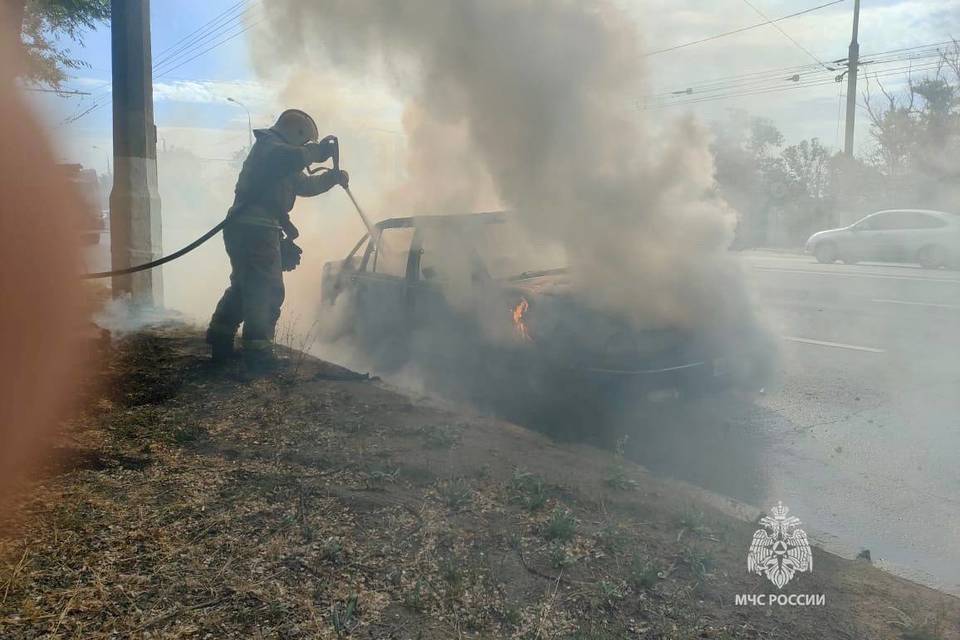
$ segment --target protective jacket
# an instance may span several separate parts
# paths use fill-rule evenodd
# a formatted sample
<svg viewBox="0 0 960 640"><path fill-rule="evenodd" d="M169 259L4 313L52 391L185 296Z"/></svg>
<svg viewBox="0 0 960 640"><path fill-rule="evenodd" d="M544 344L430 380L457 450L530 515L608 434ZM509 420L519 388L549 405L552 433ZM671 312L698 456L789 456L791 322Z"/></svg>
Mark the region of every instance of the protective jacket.
<svg viewBox="0 0 960 640"><path fill-rule="evenodd" d="M207 341L214 345L232 345L236 333L242 322L245 357L270 351L285 295L282 273L284 267L281 252L281 229L289 236L291 228L289 214L298 196L314 196L329 190L339 182L339 172L331 171L313 176L306 175L303 170L310 164L307 147L288 144L275 130L255 130L256 141L242 167L235 190L235 200L229 211L223 237L231 265L230 284L219 301L208 328Z"/></svg>
<svg viewBox="0 0 960 640"><path fill-rule="evenodd" d="M235 200L227 215L232 223L250 224L278 228L289 221L289 214L298 196L308 197L324 193L337 184L338 176L336 172L325 172L311 177L303 172L310 163L306 147L288 144L278 133L270 129L254 131L256 141L242 167L235 189Z"/></svg>

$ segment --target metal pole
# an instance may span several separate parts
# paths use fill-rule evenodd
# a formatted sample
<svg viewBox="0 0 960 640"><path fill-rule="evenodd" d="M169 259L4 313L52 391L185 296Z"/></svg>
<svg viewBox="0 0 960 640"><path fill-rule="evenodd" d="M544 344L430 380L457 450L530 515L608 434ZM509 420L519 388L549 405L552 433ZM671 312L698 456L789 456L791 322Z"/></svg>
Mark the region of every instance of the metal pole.
<svg viewBox="0 0 960 640"><path fill-rule="evenodd" d="M230 97L228 97L227 100L239 106L244 109L248 117L248 148L252 148L253 143L252 124L252 120L250 112L248 108L242 103L240 101Z"/></svg>
<svg viewBox="0 0 960 640"><path fill-rule="evenodd" d="M854 13L853 34L848 56L848 77L845 143L845 154L852 159L854 152L857 96L857 87L859 60L859 45L858 38L860 14L860 0L855 0Z"/></svg>
<svg viewBox="0 0 960 640"><path fill-rule="evenodd" d="M156 147L157 135L153 111L152 64L150 28L150 0L111 0L114 182L110 197L111 250L113 271L156 260L162 255L160 203L157 185ZM138 273L112 277L113 297L130 296L135 304L146 306L163 306L162 272L158 269Z"/></svg>

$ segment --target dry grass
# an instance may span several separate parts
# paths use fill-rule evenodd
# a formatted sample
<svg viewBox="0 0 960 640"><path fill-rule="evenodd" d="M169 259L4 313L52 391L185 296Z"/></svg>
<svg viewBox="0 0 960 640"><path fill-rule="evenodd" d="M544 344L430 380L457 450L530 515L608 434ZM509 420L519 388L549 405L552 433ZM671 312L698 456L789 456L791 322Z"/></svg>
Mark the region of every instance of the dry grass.
<svg viewBox="0 0 960 640"><path fill-rule="evenodd" d="M728 594L758 586L740 567L750 527L729 547L704 532L701 512L678 512L661 496L607 486L608 459L590 475L580 468L583 486L570 487L541 469L521 472L518 462L537 460L544 443L434 407L416 405L369 382L338 378L340 370L303 358L281 378L240 384L233 372L207 369L198 336L182 329L167 327L119 342L98 395L71 428L60 462L45 471L13 514L8 514L0 544L0 638L471 638L831 638L855 631L846 615L820 623L805 612L743 612L730 606ZM677 523L696 541L677 540ZM636 500L618 508L609 499Z"/></svg>

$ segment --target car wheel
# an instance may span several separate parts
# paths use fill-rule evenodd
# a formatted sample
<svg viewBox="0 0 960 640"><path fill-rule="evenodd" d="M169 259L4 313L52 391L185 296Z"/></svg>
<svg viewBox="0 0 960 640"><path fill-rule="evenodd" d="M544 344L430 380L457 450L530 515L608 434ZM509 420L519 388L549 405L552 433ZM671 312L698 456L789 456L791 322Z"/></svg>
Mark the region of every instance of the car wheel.
<svg viewBox="0 0 960 640"><path fill-rule="evenodd" d="M949 259L948 254L945 248L939 245L929 245L922 248L919 252L917 258L922 267L926 269L937 269L947 266Z"/></svg>
<svg viewBox="0 0 960 640"><path fill-rule="evenodd" d="M826 264L833 264L838 258L838 252L836 246L831 242L821 242L815 249L814 255L819 263Z"/></svg>

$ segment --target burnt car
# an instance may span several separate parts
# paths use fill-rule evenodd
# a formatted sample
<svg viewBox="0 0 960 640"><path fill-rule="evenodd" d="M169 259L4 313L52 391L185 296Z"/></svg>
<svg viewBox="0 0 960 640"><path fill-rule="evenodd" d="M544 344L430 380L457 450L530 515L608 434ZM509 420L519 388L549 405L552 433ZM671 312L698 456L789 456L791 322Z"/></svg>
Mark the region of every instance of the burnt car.
<svg viewBox="0 0 960 640"><path fill-rule="evenodd" d="M365 363L385 374L412 368L427 387L477 404L512 419L569 419L579 412L588 417L623 402L660 401L719 388L731 381L729 358L700 336L668 326L639 330L615 314L592 309L577 298L561 252L547 242L525 241L521 251L516 240L521 234L505 212L456 215L422 216L384 220L375 226L373 238L364 235L345 259L323 265L322 304L337 311L340 328L367 359Z"/></svg>

